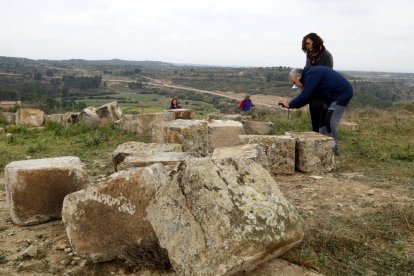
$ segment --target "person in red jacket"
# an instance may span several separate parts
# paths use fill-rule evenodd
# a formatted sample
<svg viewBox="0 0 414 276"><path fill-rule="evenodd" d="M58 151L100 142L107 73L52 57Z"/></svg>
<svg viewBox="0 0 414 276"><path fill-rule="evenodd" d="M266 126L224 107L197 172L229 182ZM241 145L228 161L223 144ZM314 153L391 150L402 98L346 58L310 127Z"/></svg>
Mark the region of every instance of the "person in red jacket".
<svg viewBox="0 0 414 276"><path fill-rule="evenodd" d="M253 106L252 100L251 100L249 95L246 95L245 99L242 100L239 105L240 110L241 110L245 112L249 111Z"/></svg>

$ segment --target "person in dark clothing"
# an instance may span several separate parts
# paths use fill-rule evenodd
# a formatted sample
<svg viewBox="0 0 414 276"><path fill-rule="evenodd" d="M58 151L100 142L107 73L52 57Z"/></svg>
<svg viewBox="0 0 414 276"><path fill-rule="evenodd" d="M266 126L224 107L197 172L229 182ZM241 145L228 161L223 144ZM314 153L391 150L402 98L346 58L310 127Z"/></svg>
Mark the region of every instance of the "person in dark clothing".
<svg viewBox="0 0 414 276"><path fill-rule="evenodd" d="M171 101L170 108L168 109L178 109L182 107L178 105L178 101L177 98L173 98Z"/></svg>
<svg viewBox="0 0 414 276"><path fill-rule="evenodd" d="M313 67L305 67L304 69L296 68L291 71L289 75L289 81L293 84L302 89L301 93L295 98L289 102L285 100L278 103L286 108L300 108L308 104L313 100L321 100L327 107L324 113L324 117L321 121L323 122L319 129L319 133L331 136L335 141L334 153L339 155L338 130L339 122L343 115L345 110L353 96L353 89L350 83L341 74L330 68L325 66L317 66Z"/></svg>
<svg viewBox="0 0 414 276"><path fill-rule="evenodd" d="M246 112L250 110L253 106L252 100L251 100L249 95L246 95L245 99L244 99L240 102L239 107L242 111Z"/></svg>
<svg viewBox="0 0 414 276"><path fill-rule="evenodd" d="M303 37L302 42L302 49L306 54L306 67L317 66L327 66L333 69L333 58L330 52L325 48L323 39L315 33L309 33ZM309 103L309 110L311 118L312 128L313 132L318 132L321 123L323 110L324 110L324 103L318 100L314 100Z"/></svg>

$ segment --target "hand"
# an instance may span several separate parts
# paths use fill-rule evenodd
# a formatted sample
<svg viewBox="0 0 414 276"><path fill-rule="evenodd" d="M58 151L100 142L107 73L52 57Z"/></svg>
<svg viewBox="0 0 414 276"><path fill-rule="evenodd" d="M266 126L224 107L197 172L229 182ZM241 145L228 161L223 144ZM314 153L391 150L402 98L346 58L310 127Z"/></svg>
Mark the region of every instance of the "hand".
<svg viewBox="0 0 414 276"><path fill-rule="evenodd" d="M287 100L282 100L281 102L280 100L278 104L285 108L289 108L289 105Z"/></svg>

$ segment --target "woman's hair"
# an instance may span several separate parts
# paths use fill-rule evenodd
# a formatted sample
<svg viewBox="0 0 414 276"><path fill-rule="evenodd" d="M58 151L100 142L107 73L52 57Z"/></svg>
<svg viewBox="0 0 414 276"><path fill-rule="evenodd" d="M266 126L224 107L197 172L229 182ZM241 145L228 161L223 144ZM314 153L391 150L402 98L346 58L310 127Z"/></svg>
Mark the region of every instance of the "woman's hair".
<svg viewBox="0 0 414 276"><path fill-rule="evenodd" d="M320 49L324 42L322 38L320 37L315 33L309 33L303 37L302 44L302 49L305 53L307 52L306 47L306 39L308 39L312 40L313 44L313 46L312 44L313 49Z"/></svg>
<svg viewBox="0 0 414 276"><path fill-rule="evenodd" d="M173 101L176 100L176 104L178 104L178 102L177 98L173 98L171 101L171 104L173 104Z"/></svg>

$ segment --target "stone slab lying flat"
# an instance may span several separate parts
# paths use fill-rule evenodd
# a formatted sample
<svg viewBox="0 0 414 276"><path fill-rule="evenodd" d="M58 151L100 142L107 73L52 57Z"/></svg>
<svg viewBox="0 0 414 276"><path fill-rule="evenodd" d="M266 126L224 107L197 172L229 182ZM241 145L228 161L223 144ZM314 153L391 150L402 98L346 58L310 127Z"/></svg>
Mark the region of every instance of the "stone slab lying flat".
<svg viewBox="0 0 414 276"><path fill-rule="evenodd" d="M174 144L162 143L164 144L156 143L147 143L131 141L132 142L127 142L120 145L113 151L112 156L112 161L115 171L118 171L118 165L124 161L127 156L136 155L150 155L157 152L182 152L182 144Z"/></svg>
<svg viewBox="0 0 414 276"><path fill-rule="evenodd" d="M42 223L50 220L60 218L61 214L63 200L66 195L82 189L86 187L88 183L88 176L86 172L85 167L78 157L69 156L63 157L17 161L9 163L5 168L7 198L11 217L13 222L19 225L30 225Z"/></svg>
<svg viewBox="0 0 414 276"><path fill-rule="evenodd" d="M297 170L304 172L327 172L331 171L334 167L334 154L333 149L335 145L335 142L333 138L314 132L286 132L285 134L292 137L296 139L296 144L295 165Z"/></svg>
<svg viewBox="0 0 414 276"><path fill-rule="evenodd" d="M243 120L242 122L246 133L251 134L257 134L264 135L268 134L272 131L273 127L273 123L271 122L266 122L250 120Z"/></svg>
<svg viewBox="0 0 414 276"><path fill-rule="evenodd" d="M194 118L194 111L190 109L181 108L179 109L173 109L167 110L167 113L171 113L174 114L176 120L177 119L183 119L190 120Z"/></svg>
<svg viewBox="0 0 414 276"><path fill-rule="evenodd" d="M269 160L266 155L262 147L257 144L247 144L231 147L224 147L215 149L212 155L211 159L221 159L236 158L249 159L254 161L261 165L268 170L269 168Z"/></svg>
<svg viewBox="0 0 414 276"><path fill-rule="evenodd" d="M212 114L208 114L208 119L209 121L214 120L230 120L237 121L241 122L242 120L242 116L239 114L233 114L215 113L210 113Z"/></svg>
<svg viewBox="0 0 414 276"><path fill-rule="evenodd" d="M269 163L269 172L274 175L281 174L293 174L295 170L295 150L296 140L290 136L262 135L240 135L239 138L241 144L258 144L264 151L268 159Z"/></svg>

